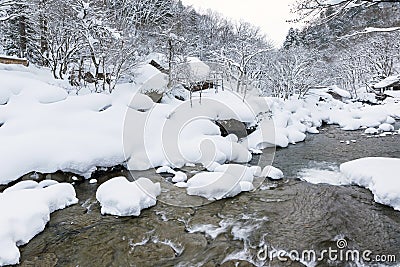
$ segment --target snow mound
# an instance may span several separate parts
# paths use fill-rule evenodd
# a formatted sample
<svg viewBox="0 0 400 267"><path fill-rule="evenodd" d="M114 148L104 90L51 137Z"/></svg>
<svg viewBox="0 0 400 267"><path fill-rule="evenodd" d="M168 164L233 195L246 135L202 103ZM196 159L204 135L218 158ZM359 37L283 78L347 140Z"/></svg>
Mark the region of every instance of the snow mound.
<svg viewBox="0 0 400 267"><path fill-rule="evenodd" d="M23 245L27 243L36 235L44 230L45 226L50 219L50 213L78 202L73 186L66 183L58 183L54 181L44 181L40 183L32 181L24 181L17 184L0 194L0 266L19 263L20 254L17 246Z"/></svg>
<svg viewBox="0 0 400 267"><path fill-rule="evenodd" d="M266 177L270 178L274 180L278 180L283 178L284 176L283 172L279 169L275 167L271 166L265 166L263 170L261 175L262 177Z"/></svg>
<svg viewBox="0 0 400 267"><path fill-rule="evenodd" d="M142 210L156 205L157 200L156 198L161 192L161 188L159 183L154 183L150 180L146 178L140 178L133 182L129 182L125 177L115 177L100 185L96 193L96 199L100 202L102 215L109 214L119 216L139 216Z"/></svg>
<svg viewBox="0 0 400 267"><path fill-rule="evenodd" d="M254 176L260 176L262 170L257 166L250 167L234 164L225 164L215 168L214 172L204 172L194 175L187 183L187 193L190 195L194 195L201 196L210 200L217 200L235 196L242 192L254 190L253 182Z"/></svg>
<svg viewBox="0 0 400 267"><path fill-rule="evenodd" d="M219 172L214 172L210 173L202 172L204 173L199 173L192 177L187 183L187 193L190 195L196 195L201 196L210 200L218 200L223 198L232 197L242 192L239 179L227 173Z"/></svg>
<svg viewBox="0 0 400 267"><path fill-rule="evenodd" d="M370 127L371 128L367 128L364 132L366 134L377 134L379 132L376 128Z"/></svg>
<svg viewBox="0 0 400 267"><path fill-rule="evenodd" d="M350 183L358 185L369 189L374 194L374 198L376 202L390 206L400 211L400 159L396 158L376 158L372 157L370 158L363 158L344 163L340 165L340 171L348 178Z"/></svg>
<svg viewBox="0 0 400 267"><path fill-rule="evenodd" d="M194 95L193 102L187 101L180 101L168 98L164 99L162 104L157 104L144 115L133 110L128 110L125 121L124 143L126 158L130 158L127 165L130 170L143 170L160 166L168 166L174 168L181 168L186 162L202 164L206 166L215 162L222 164L228 161L240 163L248 162L252 157L247 148L231 136L222 137L220 129L213 121L233 118L250 123L255 121L255 111L245 103L234 93L225 91L217 94L213 91L204 91L200 103L199 96Z"/></svg>
<svg viewBox="0 0 400 267"><path fill-rule="evenodd" d="M163 73L159 70L153 66L149 64L141 64L135 71L135 84L136 82L135 88L142 93L153 92L162 93L165 89L168 83L168 79L167 75Z"/></svg>
<svg viewBox="0 0 400 267"><path fill-rule="evenodd" d="M385 132L389 132L394 131L394 126L390 124L386 123L384 123L379 126L379 130Z"/></svg>

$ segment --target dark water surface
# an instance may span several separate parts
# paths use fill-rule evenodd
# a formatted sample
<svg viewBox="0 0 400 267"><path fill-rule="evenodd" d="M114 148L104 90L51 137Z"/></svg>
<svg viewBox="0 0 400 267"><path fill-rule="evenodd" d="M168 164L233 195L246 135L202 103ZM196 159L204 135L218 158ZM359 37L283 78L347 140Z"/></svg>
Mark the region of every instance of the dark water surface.
<svg viewBox="0 0 400 267"><path fill-rule="evenodd" d="M128 217L102 216L95 195L98 185L111 177L120 175L129 176L128 172L119 170L100 175L98 184L91 184L86 181L75 186L80 203L52 214L51 219L45 230L20 249L22 266L221 266L252 266L252 264L270 266L304 266L296 261L258 261L256 255L265 245L269 248L300 251L313 249L317 251L336 247L336 239L343 238L347 240L349 249L371 250L374 254L395 255L400 264L400 213L389 207L375 203L369 190L353 186L314 185L299 180L298 170L310 167L337 166L345 161L368 156L400 157L400 135L377 138L362 136L362 131L344 132L333 126L323 127L321 134L308 136L305 142L276 151L274 166L282 169L288 179L277 181L265 180L261 188L255 191L195 208L184 208L164 204L160 201L156 206L143 211L139 217ZM163 186L161 200L176 197L200 203L203 199L196 199L172 188L168 192ZM313 266L352 266L356 264L341 261L329 262L325 260ZM133 174L160 180L153 170ZM349 145L339 142L354 139L358 141Z"/></svg>

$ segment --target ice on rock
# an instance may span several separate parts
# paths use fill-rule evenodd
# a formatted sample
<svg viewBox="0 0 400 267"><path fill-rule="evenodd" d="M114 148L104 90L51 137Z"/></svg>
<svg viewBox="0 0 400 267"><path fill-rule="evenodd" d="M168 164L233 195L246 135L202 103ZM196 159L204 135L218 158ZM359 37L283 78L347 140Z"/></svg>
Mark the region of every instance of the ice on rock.
<svg viewBox="0 0 400 267"><path fill-rule="evenodd" d="M96 193L96 199L100 202L102 215L107 214L122 216L139 216L142 210L151 207L155 205L157 201L156 197L161 193L161 188L159 183L154 183L150 180L146 178L140 178L130 183L125 177L115 177L100 185Z"/></svg>
<svg viewBox="0 0 400 267"><path fill-rule="evenodd" d="M46 180L40 183L32 181L23 181L9 188L0 194L0 266L4 265L17 264L19 263L20 254L17 246L23 245L27 243L36 235L44 230L45 226L50 219L50 213L74 204L78 202L73 186L69 184Z"/></svg>
<svg viewBox="0 0 400 267"><path fill-rule="evenodd" d="M396 158L387 158L371 157L369 158L363 158L344 163L340 165L340 170L347 178L350 184L355 184L369 189L373 194L376 202L390 206L400 211L400 181L399 177L400 169L400 159Z"/></svg>
<svg viewBox="0 0 400 267"><path fill-rule="evenodd" d="M380 125L379 128L380 131L389 132L394 131L394 127L393 125L386 123L384 123Z"/></svg>
<svg viewBox="0 0 400 267"><path fill-rule="evenodd" d="M275 167L269 165L269 166L264 167L264 169L262 171L261 177L266 177L270 178L274 180L278 180L283 178L284 176L283 172L279 169Z"/></svg>

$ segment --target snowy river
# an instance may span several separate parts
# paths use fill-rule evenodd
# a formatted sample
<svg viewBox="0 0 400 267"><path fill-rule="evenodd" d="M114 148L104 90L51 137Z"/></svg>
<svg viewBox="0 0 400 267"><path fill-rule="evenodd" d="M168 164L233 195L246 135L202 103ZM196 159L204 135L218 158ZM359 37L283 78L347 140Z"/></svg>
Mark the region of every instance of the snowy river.
<svg viewBox="0 0 400 267"><path fill-rule="evenodd" d="M375 203L369 190L355 186L314 185L300 180L305 170L312 169L307 175L337 175L339 164L353 159L370 156L400 157L400 135L375 138L362 135L362 131L343 131L334 126L325 126L319 135L308 135L305 142L276 151L273 165L284 171L286 179L278 181L265 180L259 190L197 207L180 207L164 204L162 200L175 197L193 199L193 197L171 191L164 190L157 205L142 212L141 217L126 217L102 216L95 195L98 185L110 178L121 175L130 176L129 172L120 169L97 175L98 184L91 184L87 181L75 185L79 204L54 212L45 230L20 249L22 266L215 266L234 266L238 261L240 266L258 265L277 266L304 266L299 261L281 261L277 259L264 261L257 257L261 249L266 248L289 251L322 250L337 246L337 239L346 239L348 249L369 250L374 254L393 255L400 261L400 213L387 206ZM133 174L156 179L162 179L152 170ZM52 179L69 180L71 175L58 173L53 175ZM328 266L327 258L318 263L307 263L311 266ZM344 262L337 262L331 266L347 266ZM357 140L348 145L339 141ZM265 156L260 160L271 160ZM259 162L264 166L270 163Z"/></svg>

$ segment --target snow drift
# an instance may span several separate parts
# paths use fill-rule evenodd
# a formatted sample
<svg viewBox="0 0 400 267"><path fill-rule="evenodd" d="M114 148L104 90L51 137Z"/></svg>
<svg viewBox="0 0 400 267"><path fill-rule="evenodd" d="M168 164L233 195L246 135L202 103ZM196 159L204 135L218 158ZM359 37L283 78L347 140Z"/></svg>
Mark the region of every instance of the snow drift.
<svg viewBox="0 0 400 267"><path fill-rule="evenodd" d="M21 182L6 190L0 194L0 266L19 263L20 254L17 246L27 243L37 234L44 230L45 226L50 219L50 213L78 202L73 186L66 183L60 183L46 180L40 183L32 181L27 181Z"/></svg>

